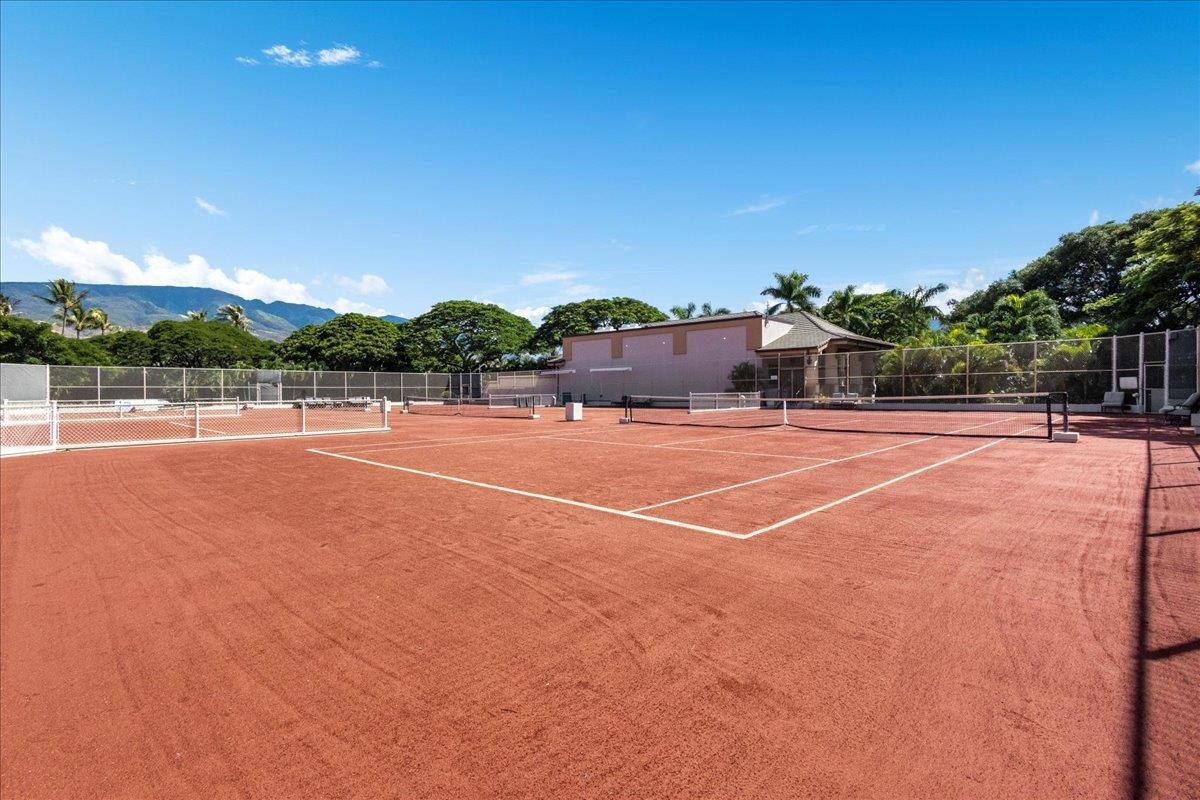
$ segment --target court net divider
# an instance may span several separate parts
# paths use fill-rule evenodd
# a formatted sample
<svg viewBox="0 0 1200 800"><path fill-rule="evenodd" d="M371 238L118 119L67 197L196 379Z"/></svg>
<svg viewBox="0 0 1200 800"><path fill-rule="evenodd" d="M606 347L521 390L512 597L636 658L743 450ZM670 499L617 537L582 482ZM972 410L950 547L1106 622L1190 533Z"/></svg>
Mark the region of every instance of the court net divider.
<svg viewBox="0 0 1200 800"><path fill-rule="evenodd" d="M1067 394L1058 392L888 397L842 397L795 399L762 397L754 393L732 392L697 396L630 395L625 398L625 422L731 428L794 428L834 432L993 437L1054 438L1055 431L1069 432Z"/></svg>

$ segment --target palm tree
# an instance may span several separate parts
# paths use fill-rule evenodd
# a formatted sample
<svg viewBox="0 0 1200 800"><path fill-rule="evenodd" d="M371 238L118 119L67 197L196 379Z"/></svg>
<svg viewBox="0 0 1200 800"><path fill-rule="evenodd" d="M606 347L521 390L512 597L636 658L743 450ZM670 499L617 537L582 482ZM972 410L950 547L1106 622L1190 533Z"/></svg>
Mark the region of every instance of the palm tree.
<svg viewBox="0 0 1200 800"><path fill-rule="evenodd" d="M775 285L764 288L760 294L778 301L768 307L767 314L775 314L780 312L811 311L816 310L813 301L821 296L821 290L817 287L808 284L809 275L793 271L787 274L774 273Z"/></svg>
<svg viewBox="0 0 1200 800"><path fill-rule="evenodd" d="M105 335L110 332L117 330L118 326L114 325L110 320L109 316L105 310L97 307L90 310L91 320L93 328L99 331L101 335Z"/></svg>
<svg viewBox="0 0 1200 800"><path fill-rule="evenodd" d="M206 321L208 318L208 309L200 309L198 310L191 310L185 313L185 319L189 321Z"/></svg>
<svg viewBox="0 0 1200 800"><path fill-rule="evenodd" d="M61 322L61 334L65 336L66 325L71 318L71 309L80 306L89 294L90 290L78 290L74 282L64 278L58 278L47 283L47 294L37 297L55 308L54 319Z"/></svg>
<svg viewBox="0 0 1200 800"><path fill-rule="evenodd" d="M940 308L932 302L933 298L948 290L947 284L940 283L931 287L917 286L907 293L897 293L897 300L888 313L887 328L894 332L894 336L900 339L917 336L928 330L932 321L941 320L945 317Z"/></svg>
<svg viewBox="0 0 1200 800"><path fill-rule="evenodd" d="M858 333L862 333L870 328L871 323L869 312L864 303L865 297L856 293L856 287L851 284L842 289L832 291L820 312L821 316L833 323Z"/></svg>
<svg viewBox="0 0 1200 800"><path fill-rule="evenodd" d="M711 303L706 302L701 307L700 317L707 317L733 313L730 309L725 307L713 307Z"/></svg>
<svg viewBox="0 0 1200 800"><path fill-rule="evenodd" d="M13 315L15 308L20 302L9 298L5 293L0 293L0 316L8 316Z"/></svg>
<svg viewBox="0 0 1200 800"><path fill-rule="evenodd" d="M695 316L696 306L695 302L690 302L685 306L674 306L669 309L670 313L677 319L682 320L690 319Z"/></svg>
<svg viewBox="0 0 1200 800"><path fill-rule="evenodd" d="M80 303L70 307L67 313L67 320L75 330L77 339L81 338L82 331L99 327L98 314L103 314L105 326L108 327L107 314L99 309L94 308L88 309Z"/></svg>
<svg viewBox="0 0 1200 800"><path fill-rule="evenodd" d="M228 322L236 328L243 331L248 331L250 327L250 322L242 306L235 304L226 304L218 309L218 319Z"/></svg>

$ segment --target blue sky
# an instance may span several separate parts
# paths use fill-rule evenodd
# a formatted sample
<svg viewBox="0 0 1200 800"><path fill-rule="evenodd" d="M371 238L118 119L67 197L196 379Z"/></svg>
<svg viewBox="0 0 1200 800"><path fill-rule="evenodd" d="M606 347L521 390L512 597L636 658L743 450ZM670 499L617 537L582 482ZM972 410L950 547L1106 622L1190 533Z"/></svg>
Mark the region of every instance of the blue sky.
<svg viewBox="0 0 1200 800"><path fill-rule="evenodd" d="M442 299L484 299L535 318L548 306L587 296L633 295L664 308L691 300L749 309L773 271L801 270L821 286L901 287L946 281L959 296L1044 252L1066 230L1186 200L1200 181L1200 5L1195 3L935 4L264 4L5 4L0 22L0 270L5 280L40 280L63 275L91 281L215 286L249 296L414 315Z"/></svg>

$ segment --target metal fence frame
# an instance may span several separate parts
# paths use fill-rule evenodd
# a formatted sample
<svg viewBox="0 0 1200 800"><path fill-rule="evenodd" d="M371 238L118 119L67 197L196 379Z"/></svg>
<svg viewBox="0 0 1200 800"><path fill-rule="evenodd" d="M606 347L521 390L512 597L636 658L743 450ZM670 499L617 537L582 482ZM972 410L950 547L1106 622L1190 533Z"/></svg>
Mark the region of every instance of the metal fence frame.
<svg viewBox="0 0 1200 800"><path fill-rule="evenodd" d="M55 450L294 437L350 433L388 432L389 400L365 398L262 403L237 400L178 403L138 400L91 402L5 402L0 410L0 456L28 454Z"/></svg>
<svg viewBox="0 0 1200 800"><path fill-rule="evenodd" d="M1139 412L1181 400L1200 388L1200 334L1195 327L1178 330L1096 338L895 349L886 351L813 354L786 364L783 357L758 358L751 350L740 363L708 364L707 375L669 381L665 376L679 371L676 362L643 363L617 370L575 370L570 368L539 371L448 373L20 365L0 364L0 396L3 400L98 401L136 399L178 402L227 400L288 402L308 397L368 396L398 402L409 396L457 398L478 398L493 394L572 394L574 399L611 404L626 395L724 391L735 388L771 396L815 398L839 392L873 396L1068 391L1072 406L1086 411L1099 404L1103 392L1121 390L1123 382L1137 384L1129 394L1129 407ZM713 375L728 376L716 386Z"/></svg>

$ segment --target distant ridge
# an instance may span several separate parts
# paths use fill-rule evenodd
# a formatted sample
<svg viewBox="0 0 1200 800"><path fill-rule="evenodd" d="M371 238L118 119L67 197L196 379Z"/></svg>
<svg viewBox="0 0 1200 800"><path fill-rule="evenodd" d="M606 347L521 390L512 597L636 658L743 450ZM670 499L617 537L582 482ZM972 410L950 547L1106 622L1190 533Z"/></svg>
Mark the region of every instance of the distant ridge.
<svg viewBox="0 0 1200 800"><path fill-rule="evenodd" d="M251 332L264 339L281 340L300 327L324 322L338 315L333 309L280 301L269 302L247 299L219 290L197 287L117 285L78 283L77 287L91 291L85 304L103 307L113 323L127 329L146 329L160 320L181 320L188 311L203 309L209 311L209 318L215 318L218 307L231 303L243 306L251 323ZM52 308L36 296L45 292L45 282L6 282L0 282L0 290L17 304L15 311L17 315L41 321L50 321ZM386 315L382 319L398 323L407 321L401 317Z"/></svg>

